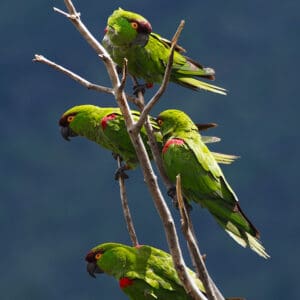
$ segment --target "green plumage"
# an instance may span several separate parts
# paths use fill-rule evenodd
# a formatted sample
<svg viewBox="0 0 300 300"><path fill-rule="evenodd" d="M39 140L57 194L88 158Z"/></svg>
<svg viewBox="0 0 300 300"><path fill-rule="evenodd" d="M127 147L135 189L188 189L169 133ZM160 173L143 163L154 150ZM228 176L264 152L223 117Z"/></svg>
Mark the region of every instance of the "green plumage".
<svg viewBox="0 0 300 300"><path fill-rule="evenodd" d="M160 124L164 142L162 153L164 165L167 174L171 181L175 183L177 174L181 174L182 188L184 197L189 201L193 200L209 210L216 220L235 241L244 247L248 246L253 250L264 258L268 258L268 255L258 239L259 233L242 211L239 205L237 197L227 182L215 158L203 142L197 128L193 122L184 112L177 110L167 110L159 114L157 121Z"/></svg>
<svg viewBox="0 0 300 300"><path fill-rule="evenodd" d="M93 248L85 259L91 264L89 268L99 272L103 272L114 277L118 281L121 288L131 300L151 300L149 299L164 300L170 299L175 300L193 300L186 293L181 283L173 266L172 257L167 253L156 248L144 245L137 248L115 243L105 243ZM196 279L195 273L190 270L191 276L195 279L195 283L203 293L205 289L199 279ZM96 259L95 254L100 253L100 258ZM126 279L128 279L128 284L126 287Z"/></svg>
<svg viewBox="0 0 300 300"><path fill-rule="evenodd" d="M79 105L71 108L63 114L59 121L63 136L66 138L79 135L84 137L111 151L116 154L120 155L126 164L128 169L133 169L138 165L138 160L136 153L126 129L124 118L119 108L115 107L102 107L91 105ZM237 157L232 155L217 153L212 153L220 163L229 164L233 162ZM150 116L150 121L153 127L156 129L155 136L160 149L162 146L162 138L161 134L158 130L159 128L155 120ZM151 152L149 146L145 128L141 128L141 136L143 140L150 158L152 158ZM211 137L205 137L205 141L206 143L218 141L218 139ZM132 110L134 120L137 121L140 115L138 111Z"/></svg>
<svg viewBox="0 0 300 300"><path fill-rule="evenodd" d="M138 165L138 160L133 146L127 132L124 119L119 108L115 107L100 107L92 105L81 105L79 106L75 106L64 113L59 122L62 128L66 128L76 135L83 136L116 154L120 155L129 169L133 169ZM141 131L141 136L145 144L148 153L151 158L151 152L147 142L148 140L144 126ZM140 113L136 111L132 111L134 120L137 121ZM161 136L158 131L156 135L158 141L161 140ZM73 120L68 123L68 116L74 116ZM153 119L153 126L156 126Z"/></svg>
<svg viewBox="0 0 300 300"><path fill-rule="evenodd" d="M103 44L117 65L122 66L124 62L124 58L128 58L128 69L130 74L138 78L142 78L148 83L161 83L170 54L171 42L152 32L151 24L145 18L138 14L124 10L120 8L109 17L106 29L106 33L103 39ZM182 54L185 50L178 45L174 53L174 58L170 80L182 86L196 90L203 89L208 91L225 95L227 91L220 87L212 85L195 78L200 77L213 80L215 72L212 68L205 68L200 64Z"/></svg>

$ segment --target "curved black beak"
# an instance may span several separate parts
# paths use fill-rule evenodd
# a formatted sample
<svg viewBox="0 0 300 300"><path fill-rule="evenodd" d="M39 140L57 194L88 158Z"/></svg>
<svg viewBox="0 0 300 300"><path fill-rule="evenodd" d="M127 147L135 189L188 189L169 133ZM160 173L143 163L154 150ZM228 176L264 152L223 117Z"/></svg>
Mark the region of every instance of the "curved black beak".
<svg viewBox="0 0 300 300"><path fill-rule="evenodd" d="M61 134L64 139L68 141L70 141L70 137L75 137L79 135L74 132L74 130L73 132L71 128L67 127L61 127Z"/></svg>
<svg viewBox="0 0 300 300"><path fill-rule="evenodd" d="M95 262L88 262L87 265L87 271L91 277L92 276L94 278L96 278L95 274L99 273L103 273L103 271L99 268Z"/></svg>

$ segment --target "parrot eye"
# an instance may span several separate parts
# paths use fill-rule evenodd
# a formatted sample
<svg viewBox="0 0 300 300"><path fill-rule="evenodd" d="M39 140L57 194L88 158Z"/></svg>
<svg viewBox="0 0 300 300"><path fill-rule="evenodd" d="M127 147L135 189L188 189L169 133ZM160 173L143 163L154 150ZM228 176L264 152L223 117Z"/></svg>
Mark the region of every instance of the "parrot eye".
<svg viewBox="0 0 300 300"><path fill-rule="evenodd" d="M102 253L99 252L95 254L95 259L98 260L101 258L102 254Z"/></svg>
<svg viewBox="0 0 300 300"><path fill-rule="evenodd" d="M161 119L157 119L157 124L161 127L163 124L163 120Z"/></svg>
<svg viewBox="0 0 300 300"><path fill-rule="evenodd" d="M69 123L70 123L74 120L75 116L73 115L71 115L67 117L68 124Z"/></svg>
<svg viewBox="0 0 300 300"><path fill-rule="evenodd" d="M131 22L131 24L132 28L136 30L138 27L138 23L136 22Z"/></svg>

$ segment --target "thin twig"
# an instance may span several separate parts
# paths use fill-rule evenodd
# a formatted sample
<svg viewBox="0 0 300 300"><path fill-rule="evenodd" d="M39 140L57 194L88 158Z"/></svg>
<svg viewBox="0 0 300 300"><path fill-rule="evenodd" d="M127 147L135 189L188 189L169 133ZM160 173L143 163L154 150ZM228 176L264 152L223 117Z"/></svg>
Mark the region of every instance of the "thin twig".
<svg viewBox="0 0 300 300"><path fill-rule="evenodd" d="M77 12L76 9L71 0L63 0L68 10L68 13L65 13L61 10L54 8L55 11L62 14L68 18L73 24L83 37L95 51L102 59L106 65L107 71L114 88L115 94L119 84L119 79L113 62L106 50L97 40L83 23L80 18L80 13Z"/></svg>
<svg viewBox="0 0 300 300"><path fill-rule="evenodd" d="M36 54L33 60L33 61L45 64L61 72L77 82L83 86L88 89L98 91L96 92L101 92L114 95L114 90L111 88L95 84L90 82L82 77L78 75L66 68L48 59L42 55ZM136 98L129 95L126 95L128 100L129 100L134 103L138 103Z"/></svg>
<svg viewBox="0 0 300 300"><path fill-rule="evenodd" d="M111 88L106 87L99 85L94 84L79 76L73 72L66 68L61 66L50 60L41 55L35 54L35 58L32 60L35 62L43 63L48 65L57 70L63 73L79 83L88 89L90 89L109 94L114 94L114 90Z"/></svg>
<svg viewBox="0 0 300 300"><path fill-rule="evenodd" d="M179 25L172 39L172 42L170 50L170 54L164 75L163 80L157 92L147 104L144 108L138 121L135 126L134 130L139 131L143 125L150 111L153 107L158 101L161 97L165 91L169 82L171 74L173 62L174 53L177 42L182 31L184 27L185 22L186 21L182 20Z"/></svg>
<svg viewBox="0 0 300 300"><path fill-rule="evenodd" d="M181 177L179 173L176 177L176 192L179 210L180 210L182 231L187 241L191 256L196 268L197 273L204 286L209 300L224 300L224 297L221 298L217 296L215 291L214 284L210 278L202 256L199 249L193 233L191 222L183 199L181 185Z"/></svg>
<svg viewBox="0 0 300 300"><path fill-rule="evenodd" d="M126 223L128 232L132 242L133 246L138 246L139 244L138 240L132 219L130 211L128 204L126 190L124 179L124 177L120 176L119 175L119 180L118 178L120 189L120 194L121 200L124 216ZM118 169L119 168L121 167L121 160L119 156L117 156Z"/></svg>
<svg viewBox="0 0 300 300"><path fill-rule="evenodd" d="M119 90L123 91L125 87L128 71L128 61L125 57L124 59L124 62L122 72L122 77L121 82L119 88Z"/></svg>
<svg viewBox="0 0 300 300"><path fill-rule="evenodd" d="M163 166L163 163L161 154L161 150L158 145L157 141L155 137L153 128L152 127L150 122L149 117L146 119L145 126L146 132L148 137L150 149L151 149L152 155L164 184L168 190L174 186L173 184L168 177Z"/></svg>

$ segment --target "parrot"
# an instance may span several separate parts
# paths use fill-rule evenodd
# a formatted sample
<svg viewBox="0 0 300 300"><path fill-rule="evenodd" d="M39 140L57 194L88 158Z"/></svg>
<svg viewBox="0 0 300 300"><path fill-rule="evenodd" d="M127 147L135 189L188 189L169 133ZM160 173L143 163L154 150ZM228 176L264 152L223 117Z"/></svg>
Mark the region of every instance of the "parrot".
<svg viewBox="0 0 300 300"><path fill-rule="evenodd" d="M249 220L241 209L237 196L226 180L215 158L206 145L204 144L196 126L191 119L185 112L174 109L168 109L159 114L156 121L160 128L163 138L162 156L163 164L167 175L172 182L176 183L176 176L180 173L181 179L182 194L188 204L193 201L208 209L221 227L239 244L244 247L248 246L259 255L267 259L269 256L265 250L260 240L259 232ZM171 190L168 194L172 194Z"/></svg>
<svg viewBox="0 0 300 300"><path fill-rule="evenodd" d="M132 300L165 300L169 299L176 300L193 300L185 291L174 267L171 255L161 250L151 246L145 245L140 245L133 247L118 243L108 242L99 245L95 247L86 255L85 259L87 263L87 271L92 277L96 278L95 274L104 273L113 277L117 280L122 291ZM193 271L188 269L190 275L201 292L205 294L205 289L202 283ZM242 300L242 298L229 298L232 300Z"/></svg>
<svg viewBox="0 0 300 300"><path fill-rule="evenodd" d="M119 155L124 160L125 164L120 171L135 169L138 164L138 158L127 131L123 115L118 107L102 107L88 104L84 105L75 106L66 111L61 117L58 124L61 126L61 134L66 140L70 140L70 137L82 136ZM239 157L238 156L214 152L213 154L220 163L229 164ZM156 128L155 137L160 148L162 147L162 137L157 124L154 118L150 116L150 121L153 127ZM143 126L140 133L150 158L152 159L151 151L148 142L146 131ZM213 123L206 124L198 124L199 129L203 130L217 125ZM219 139L215 137L206 136L204 140L207 143L219 141ZM135 121L137 121L140 115L139 111L132 110L131 112ZM116 177L121 173L117 171Z"/></svg>
<svg viewBox="0 0 300 300"><path fill-rule="evenodd" d="M128 72L133 76L137 78L142 78L147 83L143 86L152 87L154 83L161 83L163 79L164 74L171 51L171 42L157 34L152 32L152 27L149 21L139 14L118 8L108 19L102 43L116 65L120 68L124 65L124 58L128 59ZM190 58L183 55L185 49L180 46L176 46L174 53L173 63L171 72L170 81L193 90L199 90L201 89L219 94L226 95L226 89L206 83L195 78L200 77L211 80L215 80L215 71L211 68L203 66Z"/></svg>

